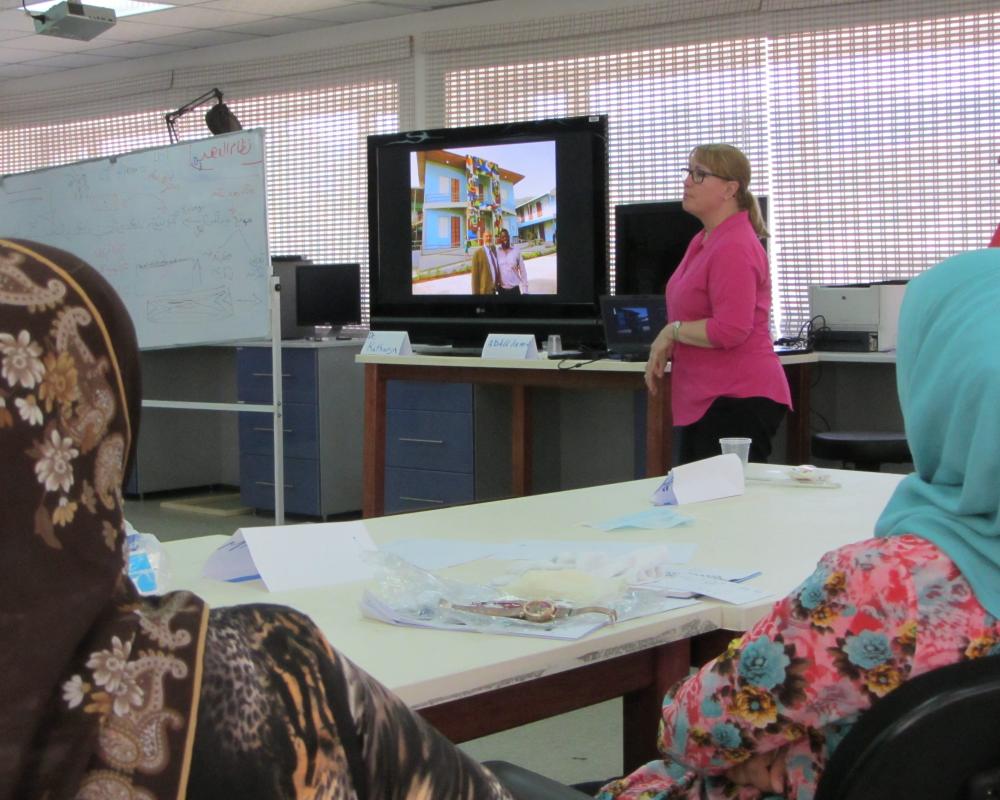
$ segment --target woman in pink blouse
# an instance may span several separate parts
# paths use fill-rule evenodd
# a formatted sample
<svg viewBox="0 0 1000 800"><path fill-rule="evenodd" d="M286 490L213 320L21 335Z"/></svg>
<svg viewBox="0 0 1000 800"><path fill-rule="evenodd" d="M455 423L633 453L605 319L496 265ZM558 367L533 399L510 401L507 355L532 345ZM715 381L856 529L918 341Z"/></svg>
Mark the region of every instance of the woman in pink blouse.
<svg viewBox="0 0 1000 800"><path fill-rule="evenodd" d="M771 440L792 400L784 372L773 350L769 322L771 287L767 256L758 237L768 236L757 201L749 190L751 171L746 155L728 144L699 145L691 153L684 183L683 207L704 225L704 230L695 236L666 287L668 323L654 341L646 369L646 384L654 396L670 360L673 425L680 427L680 464L719 454L719 437L751 437L750 460L766 462L771 450Z"/></svg>

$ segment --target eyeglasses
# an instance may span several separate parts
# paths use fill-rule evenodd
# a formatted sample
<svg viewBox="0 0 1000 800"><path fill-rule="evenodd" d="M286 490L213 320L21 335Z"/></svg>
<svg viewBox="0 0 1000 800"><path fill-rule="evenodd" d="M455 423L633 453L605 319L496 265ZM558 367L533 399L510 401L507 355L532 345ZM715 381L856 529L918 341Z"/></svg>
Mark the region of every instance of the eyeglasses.
<svg viewBox="0 0 1000 800"><path fill-rule="evenodd" d="M733 180L733 179L714 173L695 167L697 168L684 168L682 171L686 177L690 177L695 184L702 184L706 177L715 177L726 181Z"/></svg>

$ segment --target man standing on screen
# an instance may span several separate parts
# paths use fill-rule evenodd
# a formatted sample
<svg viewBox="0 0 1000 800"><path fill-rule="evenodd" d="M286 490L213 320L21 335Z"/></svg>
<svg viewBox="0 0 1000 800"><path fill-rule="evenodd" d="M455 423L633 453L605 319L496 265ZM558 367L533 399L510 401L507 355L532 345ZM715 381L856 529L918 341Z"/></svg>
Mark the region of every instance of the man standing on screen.
<svg viewBox="0 0 1000 800"><path fill-rule="evenodd" d="M483 246L477 249L473 255L471 275L472 287L472 293L478 295L490 295L495 294L496 278L499 269L497 260L496 249L493 244L491 231L485 230L482 236Z"/></svg>
<svg viewBox="0 0 1000 800"><path fill-rule="evenodd" d="M510 245L510 237L507 229L502 229L499 235L500 249L496 251L500 279L497 283L496 292L499 296L510 295L528 295L528 281L525 263L519 248Z"/></svg>

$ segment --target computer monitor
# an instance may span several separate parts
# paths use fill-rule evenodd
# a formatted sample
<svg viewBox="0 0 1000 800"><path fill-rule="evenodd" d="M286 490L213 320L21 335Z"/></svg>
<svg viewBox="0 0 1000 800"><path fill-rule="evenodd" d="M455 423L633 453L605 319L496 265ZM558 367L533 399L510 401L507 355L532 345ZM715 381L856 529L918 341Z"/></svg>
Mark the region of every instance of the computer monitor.
<svg viewBox="0 0 1000 800"><path fill-rule="evenodd" d="M683 209L681 200L634 203L615 206L615 294L663 294L667 282L682 259L692 239L703 227L698 219ZM757 196L763 216L767 217L767 196Z"/></svg>
<svg viewBox="0 0 1000 800"><path fill-rule="evenodd" d="M360 264L347 264L297 265L295 272L296 296L296 322L299 327L329 325L334 332L345 325L355 325L361 322Z"/></svg>

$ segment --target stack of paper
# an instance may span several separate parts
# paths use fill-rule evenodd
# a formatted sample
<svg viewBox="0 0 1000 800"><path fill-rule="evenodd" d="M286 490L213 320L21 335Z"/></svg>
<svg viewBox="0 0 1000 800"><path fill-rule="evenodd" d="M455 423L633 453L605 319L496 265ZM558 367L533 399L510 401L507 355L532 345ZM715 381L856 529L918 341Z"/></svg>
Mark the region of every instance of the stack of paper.
<svg viewBox="0 0 1000 800"><path fill-rule="evenodd" d="M735 604L755 602L769 596L769 592L741 583L759 575L760 571L729 571L682 569L676 569L668 572L654 581L641 584L641 588L661 592L672 597L692 597L700 595Z"/></svg>
<svg viewBox="0 0 1000 800"><path fill-rule="evenodd" d="M269 591L274 592L339 584L370 578L373 571L362 555L377 549L362 521L304 525L255 527L240 529L208 559L203 569L204 577L233 582L262 578Z"/></svg>

